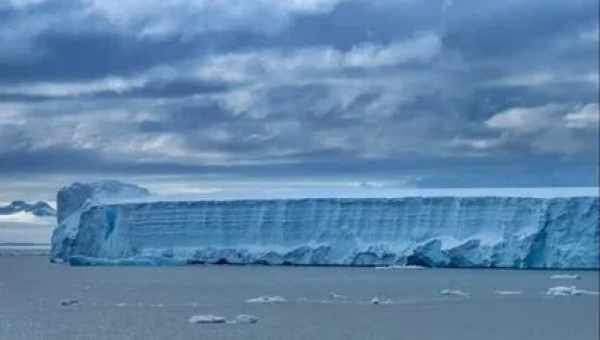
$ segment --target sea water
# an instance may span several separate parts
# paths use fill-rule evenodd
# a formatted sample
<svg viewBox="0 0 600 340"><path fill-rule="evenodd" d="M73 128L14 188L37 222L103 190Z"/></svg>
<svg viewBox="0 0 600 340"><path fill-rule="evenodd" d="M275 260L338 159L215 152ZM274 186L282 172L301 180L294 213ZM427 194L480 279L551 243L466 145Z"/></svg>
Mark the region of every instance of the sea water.
<svg viewBox="0 0 600 340"><path fill-rule="evenodd" d="M38 256L0 256L0 340L137 339L291 339L405 339L409 340L446 339L487 339L594 340L599 338L599 296L593 294L599 290L598 271L564 272L560 271L436 269L400 269L380 270L374 268L204 265L172 267L75 267L48 263L47 258ZM547 296L548 289L557 286L574 286L587 293L573 296ZM228 322L216 324L196 324L188 322L193 315L211 315L225 318ZM232 323L240 313L258 318L256 323ZM252 299L278 296L284 299L271 303L248 303ZM552 279L553 275L571 273L570 279ZM465 294L445 294L454 291Z"/></svg>

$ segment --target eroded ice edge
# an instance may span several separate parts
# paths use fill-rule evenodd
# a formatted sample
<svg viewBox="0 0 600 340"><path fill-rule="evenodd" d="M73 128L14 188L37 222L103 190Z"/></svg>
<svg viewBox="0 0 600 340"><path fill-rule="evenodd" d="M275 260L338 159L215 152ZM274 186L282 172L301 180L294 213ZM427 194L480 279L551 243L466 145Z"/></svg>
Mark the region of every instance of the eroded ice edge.
<svg viewBox="0 0 600 340"><path fill-rule="evenodd" d="M163 201L152 196L146 189L113 181L89 184L75 184L60 190L57 199L59 225L53 233L51 260L76 265L107 264L148 264L241 263L319 265L407 265L453 267L568 268L599 268L598 196L556 197L552 198L496 196L464 197L340 198L286 199L203 201Z"/></svg>

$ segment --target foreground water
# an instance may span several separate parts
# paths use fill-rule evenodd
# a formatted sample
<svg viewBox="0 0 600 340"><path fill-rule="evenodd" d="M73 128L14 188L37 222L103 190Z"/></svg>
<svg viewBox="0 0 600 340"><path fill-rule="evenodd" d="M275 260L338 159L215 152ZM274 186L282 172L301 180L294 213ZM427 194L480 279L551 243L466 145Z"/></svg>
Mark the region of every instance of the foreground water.
<svg viewBox="0 0 600 340"><path fill-rule="evenodd" d="M599 339L599 303L597 295L563 296L546 296L547 289L557 286L573 286L590 292L599 291L598 272L577 272L579 280L557 280L550 277L560 272L499 270L379 270L368 268L233 266L154 267L73 267L51 264L43 257L12 256L0 258L0 339L12 340L87 339L324 339L478 339L551 339ZM190 324L187 319L197 314L211 314L231 319L240 314L250 314L259 318L257 324ZM247 299L276 295L284 297L287 303L248 303ZM461 290L469 296L440 295L443 289ZM516 295L500 295L494 290L522 292ZM389 304L374 305L370 302L375 296ZM78 300L72 306L60 306L69 299ZM331 296L332 292L347 297Z"/></svg>

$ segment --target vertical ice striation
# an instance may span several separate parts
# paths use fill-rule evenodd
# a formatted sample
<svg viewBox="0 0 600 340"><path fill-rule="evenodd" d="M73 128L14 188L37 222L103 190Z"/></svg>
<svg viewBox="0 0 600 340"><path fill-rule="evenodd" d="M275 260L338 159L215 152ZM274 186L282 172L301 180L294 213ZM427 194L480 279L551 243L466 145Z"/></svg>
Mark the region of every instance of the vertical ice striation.
<svg viewBox="0 0 600 340"><path fill-rule="evenodd" d="M154 202L96 204L80 209L65 220L73 219L73 233L67 242L53 242L53 258L76 264L127 263L136 264L224 263L301 264L320 265L376 265L407 264L455 267L576 268L598 268L599 231L598 226L598 197L550 198L496 197L410 197L390 199L318 199Z"/></svg>
<svg viewBox="0 0 600 340"><path fill-rule="evenodd" d="M57 195L57 217L58 227L53 231L52 239L51 260L56 261L61 261L68 257L69 252L72 248L73 243L78 234L80 218L81 213L93 206L105 204L111 202L116 202L146 197L150 195L147 189L134 185L112 180L84 184L80 183L75 183L68 187L61 188Z"/></svg>

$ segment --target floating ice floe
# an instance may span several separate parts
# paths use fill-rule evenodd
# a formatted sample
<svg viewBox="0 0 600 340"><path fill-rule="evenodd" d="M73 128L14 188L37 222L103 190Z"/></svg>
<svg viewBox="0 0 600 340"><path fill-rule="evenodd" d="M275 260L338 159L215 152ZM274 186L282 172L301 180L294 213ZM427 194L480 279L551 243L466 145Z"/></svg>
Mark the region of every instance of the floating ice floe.
<svg viewBox="0 0 600 340"><path fill-rule="evenodd" d="M234 320L235 323L246 324L253 324L258 322L258 317L251 315L245 314L241 314L237 316L236 317Z"/></svg>
<svg viewBox="0 0 600 340"><path fill-rule="evenodd" d="M599 295L600 293L596 291L592 291L580 289L577 289L576 286L557 286L555 287L549 288L547 292L546 293L547 295L558 296L567 296L588 295Z"/></svg>
<svg viewBox="0 0 600 340"><path fill-rule="evenodd" d="M347 296L335 293L336 292L330 292L329 294L331 299L342 300L348 299L347 298Z"/></svg>
<svg viewBox="0 0 600 340"><path fill-rule="evenodd" d="M247 303L284 303L288 301L283 297L281 296L259 296L261 297L253 298L246 300Z"/></svg>
<svg viewBox="0 0 600 340"><path fill-rule="evenodd" d="M384 304L391 304L392 302L392 300L390 299L385 299L377 297L373 297L370 302L370 303L375 305Z"/></svg>
<svg viewBox="0 0 600 340"><path fill-rule="evenodd" d="M552 275L550 278L554 280L579 280L580 278L580 276L576 274L558 274L556 275Z"/></svg>
<svg viewBox="0 0 600 340"><path fill-rule="evenodd" d="M426 269L427 267L420 266L416 265L391 265L387 266L378 266L374 268L377 270L392 270L411 269Z"/></svg>
<svg viewBox="0 0 600 340"><path fill-rule="evenodd" d="M212 315L208 314L210 315L195 315L191 316L188 320L189 323L196 324L215 324L224 323L227 321L224 317Z"/></svg>
<svg viewBox="0 0 600 340"><path fill-rule="evenodd" d="M522 293L521 291L517 291L503 290L494 290L494 294L499 295L521 295Z"/></svg>
<svg viewBox="0 0 600 340"><path fill-rule="evenodd" d="M79 301L76 299L64 299L60 301L60 305L64 307L74 306L75 305L79 304Z"/></svg>
<svg viewBox="0 0 600 340"><path fill-rule="evenodd" d="M442 295L449 296L457 296L468 297L469 295L469 294L460 290L446 289L444 289L440 291L441 296Z"/></svg>

